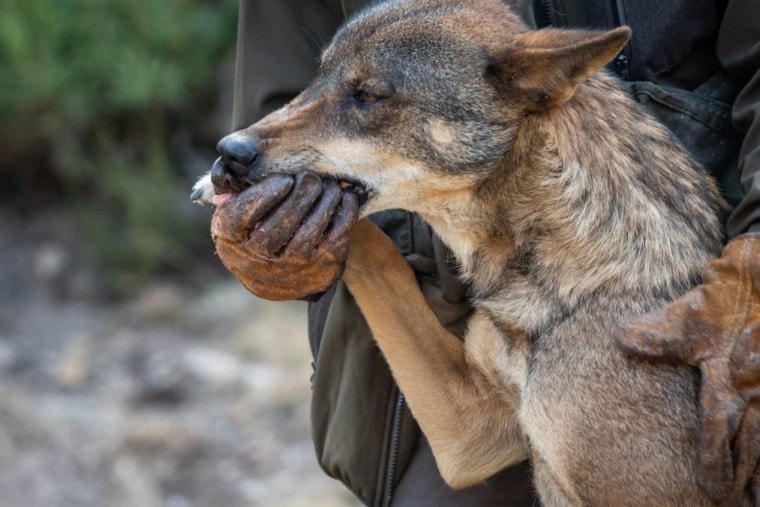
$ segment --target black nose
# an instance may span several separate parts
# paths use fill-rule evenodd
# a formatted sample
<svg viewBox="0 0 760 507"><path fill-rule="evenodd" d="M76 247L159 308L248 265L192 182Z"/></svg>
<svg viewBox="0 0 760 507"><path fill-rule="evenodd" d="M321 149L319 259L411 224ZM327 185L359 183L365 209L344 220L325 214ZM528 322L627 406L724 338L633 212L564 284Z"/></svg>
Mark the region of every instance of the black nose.
<svg viewBox="0 0 760 507"><path fill-rule="evenodd" d="M228 167L235 173L240 176L245 176L250 172L251 166L255 161L258 156L259 150L259 144L257 140L247 135L232 134L223 138L217 145L217 150Z"/></svg>

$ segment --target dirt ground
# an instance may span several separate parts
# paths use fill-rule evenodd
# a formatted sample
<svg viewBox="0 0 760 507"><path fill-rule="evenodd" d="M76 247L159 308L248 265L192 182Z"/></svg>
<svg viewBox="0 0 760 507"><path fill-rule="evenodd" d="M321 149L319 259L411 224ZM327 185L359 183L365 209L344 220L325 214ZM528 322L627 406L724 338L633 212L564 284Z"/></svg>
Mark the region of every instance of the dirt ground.
<svg viewBox="0 0 760 507"><path fill-rule="evenodd" d="M99 301L93 272L82 257L71 221L55 212L30 222L0 211L0 506L139 506L143 507L238 506L354 506L359 505L340 484L326 477L316 464L308 428L311 365L306 337L305 304L274 304L255 299L234 281L213 270L196 269L180 282L157 280L141 289L134 298L116 303Z"/></svg>

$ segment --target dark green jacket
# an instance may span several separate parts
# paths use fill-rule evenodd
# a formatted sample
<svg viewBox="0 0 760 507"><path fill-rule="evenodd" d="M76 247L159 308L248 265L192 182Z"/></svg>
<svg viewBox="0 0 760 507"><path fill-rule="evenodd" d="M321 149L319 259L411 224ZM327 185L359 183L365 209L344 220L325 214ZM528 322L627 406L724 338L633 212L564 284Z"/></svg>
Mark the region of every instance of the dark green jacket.
<svg viewBox="0 0 760 507"><path fill-rule="evenodd" d="M631 58L613 67L627 79L623 84L645 109L663 121L706 168L717 177L730 201L737 206L726 225L729 238L750 230L760 231L760 3L756 0L679 0L667 1L617 0L618 12L612 17L599 6L611 0L585 0L586 12L577 8L578 0L517 0L526 19L535 25L612 27L621 20L633 26L635 34L648 30L645 40L636 36L623 54ZM310 339L315 358L312 411L313 438L320 463L328 474L341 480L368 505L386 505L413 454L419 433L354 301L341 283L310 306ZM347 15L370 0L241 0L235 92L234 129L245 127L286 102L310 82L316 72L318 53ZM464 290L457 282L445 248L431 234L428 226L411 214L399 211L382 213L373 217L394 240L418 272L419 279L436 313L453 331L461 330L469 311ZM658 24L646 18L650 4L657 4Z"/></svg>

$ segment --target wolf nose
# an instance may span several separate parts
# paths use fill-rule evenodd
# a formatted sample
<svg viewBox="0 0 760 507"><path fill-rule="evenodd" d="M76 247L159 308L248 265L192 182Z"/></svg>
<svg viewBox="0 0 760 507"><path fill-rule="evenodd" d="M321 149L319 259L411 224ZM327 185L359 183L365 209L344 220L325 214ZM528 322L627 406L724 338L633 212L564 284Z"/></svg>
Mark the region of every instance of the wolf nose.
<svg viewBox="0 0 760 507"><path fill-rule="evenodd" d="M259 146L258 141L250 137L237 134L232 134L223 138L217 145L217 150L228 167L236 174L240 176L245 176L250 172L251 166L257 158L259 151Z"/></svg>

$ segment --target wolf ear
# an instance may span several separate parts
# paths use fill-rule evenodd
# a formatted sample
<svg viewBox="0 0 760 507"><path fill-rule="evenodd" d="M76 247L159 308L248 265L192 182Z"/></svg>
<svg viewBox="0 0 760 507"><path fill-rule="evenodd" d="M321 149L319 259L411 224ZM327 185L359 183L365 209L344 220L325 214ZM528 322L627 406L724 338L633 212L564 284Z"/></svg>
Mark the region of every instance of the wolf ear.
<svg viewBox="0 0 760 507"><path fill-rule="evenodd" d="M631 30L627 27L620 27L610 31L542 29L521 34L503 55L498 70L502 82L508 85L510 89L524 95L528 102L528 109L535 111L545 110L559 105L571 98L578 86L599 70L616 56L630 38Z"/></svg>

